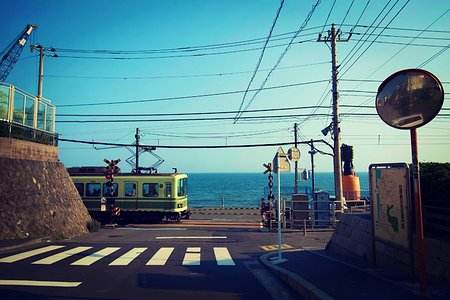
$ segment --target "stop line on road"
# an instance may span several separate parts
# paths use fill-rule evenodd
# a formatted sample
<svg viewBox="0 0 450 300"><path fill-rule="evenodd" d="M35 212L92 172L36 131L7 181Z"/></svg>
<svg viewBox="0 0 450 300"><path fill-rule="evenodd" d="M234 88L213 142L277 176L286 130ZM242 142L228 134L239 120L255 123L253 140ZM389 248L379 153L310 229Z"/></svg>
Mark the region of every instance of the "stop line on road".
<svg viewBox="0 0 450 300"><path fill-rule="evenodd" d="M62 261L71 257L83 255L86 251L94 248L90 246L79 246L56 253L32 262L33 265L52 265L58 262ZM15 263L29 258L58 250L62 250L66 246L56 245L52 245L19 253L6 257L0 258L0 263ZM111 255L121 250L121 247L106 247L87 255L71 263L72 266L89 266L101 260L106 259ZM109 263L108 266L126 266L133 262L133 261L149 249L146 247L136 247L129 250ZM165 266L175 249L174 247L161 247L152 255L145 265L148 266ZM201 263L202 248L198 247L187 247L182 261L180 265L187 266L199 266ZM212 247L217 266L235 266L235 263L227 247Z"/></svg>

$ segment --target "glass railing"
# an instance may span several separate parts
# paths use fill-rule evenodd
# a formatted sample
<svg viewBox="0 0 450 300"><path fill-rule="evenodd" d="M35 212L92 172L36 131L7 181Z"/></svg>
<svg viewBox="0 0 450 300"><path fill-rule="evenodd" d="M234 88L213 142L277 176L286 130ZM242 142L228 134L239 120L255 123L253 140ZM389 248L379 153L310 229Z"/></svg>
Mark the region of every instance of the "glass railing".
<svg viewBox="0 0 450 300"><path fill-rule="evenodd" d="M37 97L19 89L12 85L0 82L0 121L4 121L8 122L53 134L55 131L55 114L56 110L54 105L47 99L43 98L39 99Z"/></svg>

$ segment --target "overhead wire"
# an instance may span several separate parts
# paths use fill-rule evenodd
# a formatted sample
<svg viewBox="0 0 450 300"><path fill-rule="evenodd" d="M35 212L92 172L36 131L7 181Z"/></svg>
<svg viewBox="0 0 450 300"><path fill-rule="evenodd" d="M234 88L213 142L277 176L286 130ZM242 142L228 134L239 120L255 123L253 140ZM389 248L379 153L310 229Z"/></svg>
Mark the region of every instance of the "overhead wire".
<svg viewBox="0 0 450 300"><path fill-rule="evenodd" d="M233 123L235 124L239 119L244 111L247 110L261 90L263 90L266 84L274 70L277 68L288 51L293 43L295 39L303 30L306 27L315 11L321 0L317 0L309 12L306 18L294 35L290 41L277 60L275 64L268 73L258 89L255 92L252 97L241 112L237 114Z"/></svg>
<svg viewBox="0 0 450 300"><path fill-rule="evenodd" d="M378 38L384 31L388 25L389 26L391 24L404 9L410 1L411 0L407 0L391 19L388 23L379 33L375 38L359 55L351 64L350 66L346 68L346 70L341 73L341 77L345 75L359 60L368 50ZM396 1L389 11L391 11L395 6L398 2L399 0ZM381 23L384 19L384 17L381 21Z"/></svg>
<svg viewBox="0 0 450 300"><path fill-rule="evenodd" d="M263 47L257 62L256 66L248 83L245 91L243 94L241 102L238 111L240 111L241 110L243 106L248 92L255 78L262 61L265 53L266 48L272 35L274 29L280 14L284 4L284 0L281 0L274 19L272 22L270 29Z"/></svg>
<svg viewBox="0 0 450 300"><path fill-rule="evenodd" d="M129 100L115 101L93 102L80 103L72 104L67 104L57 105L58 108L67 107L97 106L108 105L127 104L153 102L167 101L180 100L191 99L204 98L216 96L220 96L236 94L243 93L245 90L236 90L232 91L228 91L220 92L181 96L165 97L145 99ZM326 82L329 80L316 80L314 81L302 82L282 85L265 87L256 89L251 89L248 91L266 90L270 90L286 88L301 86L306 85L317 84L322 82Z"/></svg>
<svg viewBox="0 0 450 300"><path fill-rule="evenodd" d="M44 77L49 78L68 78L89 79L124 80L131 80L164 79L190 78L215 77L231 76L233 75L253 73L253 70L246 70L244 71L229 72L207 73L193 74L171 75L161 75L139 76L89 76L67 75L62 75L54 74L44 75ZM331 62L329 60L320 62L301 64L279 67L278 70L283 70L299 68L327 64ZM266 68L264 69L259 69L258 72L263 72L271 69Z"/></svg>

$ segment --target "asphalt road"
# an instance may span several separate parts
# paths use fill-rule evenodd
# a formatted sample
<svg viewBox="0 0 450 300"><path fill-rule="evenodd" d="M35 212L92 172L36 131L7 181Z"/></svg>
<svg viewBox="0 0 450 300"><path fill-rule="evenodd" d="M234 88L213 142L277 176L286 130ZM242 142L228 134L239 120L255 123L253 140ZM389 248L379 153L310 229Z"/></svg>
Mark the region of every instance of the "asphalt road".
<svg viewBox="0 0 450 300"><path fill-rule="evenodd" d="M258 261L258 257L276 243L275 233L264 232L256 228L228 228L224 225L210 228L159 225L157 226L137 226L125 228L105 229L76 239L36 244L0 253L0 299L178 299L295 299L286 287L269 273ZM285 233L285 243L290 247L298 247L306 243L321 245L322 238L312 237L304 238L299 232Z"/></svg>

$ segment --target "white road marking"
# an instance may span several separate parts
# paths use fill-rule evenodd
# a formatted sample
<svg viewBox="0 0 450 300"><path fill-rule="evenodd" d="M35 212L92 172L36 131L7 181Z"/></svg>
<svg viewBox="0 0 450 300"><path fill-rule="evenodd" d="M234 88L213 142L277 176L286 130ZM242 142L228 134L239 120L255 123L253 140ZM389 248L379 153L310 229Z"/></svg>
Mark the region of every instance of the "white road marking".
<svg viewBox="0 0 450 300"><path fill-rule="evenodd" d="M83 282L75 282L53 281L46 281L24 280L0 280L0 286L30 286L51 287L78 287Z"/></svg>
<svg viewBox="0 0 450 300"><path fill-rule="evenodd" d="M200 247L188 247L185 254L182 264L182 265L191 266L195 266L200 265L200 260L201 256L200 251L201 250Z"/></svg>
<svg viewBox="0 0 450 300"><path fill-rule="evenodd" d="M142 248L137 247L139 248L134 248L130 250L109 264L111 266L123 266L127 265L133 261L133 260L147 249L146 247L140 247Z"/></svg>
<svg viewBox="0 0 450 300"><path fill-rule="evenodd" d="M87 250L93 248L91 247L77 247L72 249L64 251L40 260L34 262L31 264L38 264L49 265L60 261L69 257Z"/></svg>
<svg viewBox="0 0 450 300"><path fill-rule="evenodd" d="M182 265L191 266L195 266L200 265L200 253L185 253L184 259L183 260Z"/></svg>
<svg viewBox="0 0 450 300"><path fill-rule="evenodd" d="M0 259L1 264L2 263L11 263L31 257L40 254L52 251L58 249L62 248L65 246L61 246L51 245L52 246L48 246L24 252L10 256Z"/></svg>
<svg viewBox="0 0 450 300"><path fill-rule="evenodd" d="M225 247L215 247L213 248L217 263L217 265L226 266L235 266L235 264L227 248Z"/></svg>
<svg viewBox="0 0 450 300"><path fill-rule="evenodd" d="M116 230L127 230L144 231L184 231L188 229L186 228L148 228L130 227L126 227L122 228L116 228Z"/></svg>
<svg viewBox="0 0 450 300"><path fill-rule="evenodd" d="M147 265L154 265L161 266L165 265L168 259L174 250L174 248L172 247L163 247L158 250L146 264Z"/></svg>
<svg viewBox="0 0 450 300"><path fill-rule="evenodd" d="M115 252L121 248L119 247L107 247L103 249L78 260L72 263L71 264L71 265L82 266L89 266L96 262L97 261Z"/></svg>
<svg viewBox="0 0 450 300"><path fill-rule="evenodd" d="M198 253L202 250L201 249L200 247L188 247L186 251L186 252L190 252Z"/></svg>
<svg viewBox="0 0 450 300"><path fill-rule="evenodd" d="M157 236L159 237L155 237L155 239L227 239L227 236Z"/></svg>

